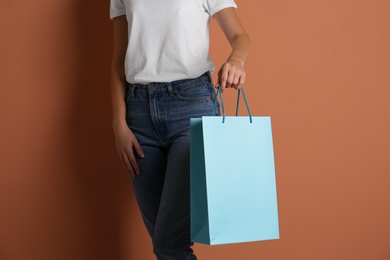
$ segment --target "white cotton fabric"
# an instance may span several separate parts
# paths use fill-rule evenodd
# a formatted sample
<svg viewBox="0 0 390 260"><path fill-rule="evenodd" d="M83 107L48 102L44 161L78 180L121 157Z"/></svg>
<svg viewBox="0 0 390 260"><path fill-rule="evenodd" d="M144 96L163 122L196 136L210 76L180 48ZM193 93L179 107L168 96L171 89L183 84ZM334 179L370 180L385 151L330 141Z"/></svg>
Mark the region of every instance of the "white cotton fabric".
<svg viewBox="0 0 390 260"><path fill-rule="evenodd" d="M126 80L130 83L137 83L146 84L152 82L166 82L197 77L207 71L213 72L215 67L209 55L209 23L212 16L222 9L230 7L238 8L234 0L172 0L168 1L156 0L110 0L110 19L126 14L128 25L128 44L125 61Z"/></svg>

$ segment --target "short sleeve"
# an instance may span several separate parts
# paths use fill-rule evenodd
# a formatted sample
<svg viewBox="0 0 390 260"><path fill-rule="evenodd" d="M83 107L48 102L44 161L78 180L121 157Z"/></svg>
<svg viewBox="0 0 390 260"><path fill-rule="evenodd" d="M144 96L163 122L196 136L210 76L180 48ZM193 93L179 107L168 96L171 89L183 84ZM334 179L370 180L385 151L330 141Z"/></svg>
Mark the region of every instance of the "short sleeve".
<svg viewBox="0 0 390 260"><path fill-rule="evenodd" d="M206 8L206 9L209 13L212 16L219 11L225 8L232 7L237 10L237 6L234 0L205 0Z"/></svg>
<svg viewBox="0 0 390 260"><path fill-rule="evenodd" d="M110 14L109 16L111 21L112 19L118 16L124 15L126 14L126 10L125 6L123 2L123 0L110 0Z"/></svg>

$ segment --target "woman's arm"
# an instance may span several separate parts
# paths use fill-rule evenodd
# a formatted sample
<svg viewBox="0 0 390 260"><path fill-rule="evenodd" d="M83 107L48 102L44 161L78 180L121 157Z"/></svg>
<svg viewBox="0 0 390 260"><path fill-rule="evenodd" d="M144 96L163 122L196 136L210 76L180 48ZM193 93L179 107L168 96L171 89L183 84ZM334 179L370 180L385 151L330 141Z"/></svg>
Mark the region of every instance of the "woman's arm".
<svg viewBox="0 0 390 260"><path fill-rule="evenodd" d="M241 24L233 8L225 8L215 14L214 17L218 23L229 42L232 47L232 51L226 62L222 66L218 73L218 82L223 90L230 87L237 89L241 88L245 81L246 74L244 68L245 63L249 52L250 46L250 39L248 35Z"/></svg>
<svg viewBox="0 0 390 260"><path fill-rule="evenodd" d="M116 125L126 125L125 118L126 115L124 99L125 89L125 81L126 83L125 74L124 63L128 40L127 37L127 22L125 16L119 16L113 20L114 39L113 54L111 68L111 96L113 108L113 119L112 123Z"/></svg>
<svg viewBox="0 0 390 260"><path fill-rule="evenodd" d="M134 148L140 157L144 157L142 150L134 135L127 125L126 120L126 106L124 97L125 95L125 86L126 81L124 64L128 41L126 16L122 15L114 19L114 45L111 72L111 97L113 109L113 113L112 124L114 132L117 152L119 156L123 166L133 178L140 173L138 165L137 165L134 153Z"/></svg>

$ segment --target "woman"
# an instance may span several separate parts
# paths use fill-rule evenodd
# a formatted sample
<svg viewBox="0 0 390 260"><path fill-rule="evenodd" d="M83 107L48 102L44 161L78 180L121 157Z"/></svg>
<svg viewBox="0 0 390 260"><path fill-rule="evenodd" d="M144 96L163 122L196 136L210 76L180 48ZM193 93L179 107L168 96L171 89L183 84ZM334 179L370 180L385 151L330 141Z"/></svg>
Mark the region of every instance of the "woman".
<svg viewBox="0 0 390 260"><path fill-rule="evenodd" d="M158 260L197 259L191 248L190 235L189 176L189 118L211 115L216 93L210 75L215 69L208 52L209 46L209 23L211 18L215 18L232 47L231 53L218 72L218 83L223 91L227 88L240 89L245 81L244 65L249 51L250 41L235 12L236 5L234 0L111 0L110 17L114 24L114 49L113 53L111 90L113 109L113 128L116 141L116 148L123 166L131 177L134 192L145 224L153 243L153 250ZM214 114L219 115L218 108Z"/></svg>

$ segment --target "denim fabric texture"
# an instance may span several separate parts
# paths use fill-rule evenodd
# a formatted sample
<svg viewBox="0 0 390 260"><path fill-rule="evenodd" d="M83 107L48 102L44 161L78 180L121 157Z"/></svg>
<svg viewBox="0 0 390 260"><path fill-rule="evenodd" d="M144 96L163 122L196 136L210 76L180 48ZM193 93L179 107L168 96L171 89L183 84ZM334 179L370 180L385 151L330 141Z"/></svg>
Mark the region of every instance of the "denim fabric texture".
<svg viewBox="0 0 390 260"><path fill-rule="evenodd" d="M140 175L131 180L136 199L144 222L153 244L153 250L158 260L192 260L197 259L191 247L190 234L190 118L212 115L213 101L217 98L209 71L197 78L181 80L170 82L156 82L145 85L141 84L127 84L125 93L126 111L126 120L128 127L132 130L146 156L140 159L136 154L137 162L140 168ZM218 105L214 115L220 114Z"/></svg>

